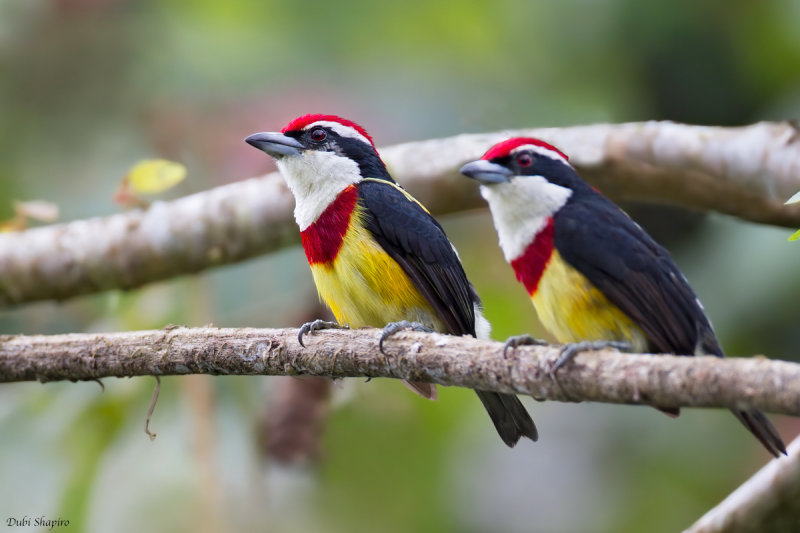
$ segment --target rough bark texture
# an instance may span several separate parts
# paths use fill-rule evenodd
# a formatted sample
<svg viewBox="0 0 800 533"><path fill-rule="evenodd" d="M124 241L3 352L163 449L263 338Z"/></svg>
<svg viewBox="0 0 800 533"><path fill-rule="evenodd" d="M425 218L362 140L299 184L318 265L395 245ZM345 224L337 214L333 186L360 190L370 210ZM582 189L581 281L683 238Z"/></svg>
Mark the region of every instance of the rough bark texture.
<svg viewBox="0 0 800 533"><path fill-rule="evenodd" d="M800 531L800 456L800 436L787 446L788 456L772 460L757 473L683 533L744 533L795 532Z"/></svg>
<svg viewBox="0 0 800 533"><path fill-rule="evenodd" d="M505 131L407 143L380 150L396 179L436 215L484 205L473 182L458 176L458 168L465 162L479 157L489 146L512 135L536 135L557 145L570 155L572 163L586 179L616 200L636 200L666 203L704 210L714 210L754 221L800 227L800 205L784 206L783 202L800 189L800 140L796 128L788 123L761 123L739 128L693 126L661 122ZM293 199L277 173L209 190L170 202L158 202L145 210L9 233L0 234L0 306L44 299L59 299L111 289L127 289L267 253L299 241L292 215Z"/></svg>
<svg viewBox="0 0 800 533"><path fill-rule="evenodd" d="M251 375L310 375L334 377L387 377L504 392L526 394L542 400L581 401L657 405L663 407L757 407L769 412L800 415L800 364L762 359L726 359L622 354L607 350L580 354L559 372L557 383L548 373L560 350L557 346L522 347L503 357L502 343L443 335L400 332L386 342L388 356L376 350L379 330L367 329L319 332L305 339L307 349L299 346L296 329L255 329L179 328L123 333L0 337L0 382L26 381L81 380L148 375L216 374Z"/></svg>

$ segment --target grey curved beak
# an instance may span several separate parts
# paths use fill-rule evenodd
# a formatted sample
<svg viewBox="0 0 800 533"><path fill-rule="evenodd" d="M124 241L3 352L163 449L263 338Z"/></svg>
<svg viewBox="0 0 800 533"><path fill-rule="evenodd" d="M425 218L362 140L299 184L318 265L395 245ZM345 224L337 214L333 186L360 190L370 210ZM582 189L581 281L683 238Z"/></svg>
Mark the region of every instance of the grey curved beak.
<svg viewBox="0 0 800 533"><path fill-rule="evenodd" d="M460 172L466 176L475 179L485 185L490 185L500 183L508 183L513 174L510 170L503 166L486 160L477 160L472 162L468 163L461 167Z"/></svg>
<svg viewBox="0 0 800 533"><path fill-rule="evenodd" d="M261 132L248 136L245 140L245 142L275 158L279 159L286 156L298 155L304 148L302 144L293 138L277 132Z"/></svg>

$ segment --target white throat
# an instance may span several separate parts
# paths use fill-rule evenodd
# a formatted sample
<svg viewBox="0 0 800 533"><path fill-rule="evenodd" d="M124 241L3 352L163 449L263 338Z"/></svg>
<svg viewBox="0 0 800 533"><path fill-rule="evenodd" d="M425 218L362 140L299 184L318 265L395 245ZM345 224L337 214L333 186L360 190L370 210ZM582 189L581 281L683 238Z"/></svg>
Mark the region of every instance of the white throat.
<svg viewBox="0 0 800 533"><path fill-rule="evenodd" d="M513 177L511 182L488 186L481 185L481 194L488 202L498 234L500 245L508 262L520 256L533 241L536 235L545 227L548 218L557 212L568 200L572 193L570 189L549 182L541 176Z"/></svg>
<svg viewBox="0 0 800 533"><path fill-rule="evenodd" d="M296 201L294 216L301 232L318 219L322 213L341 191L350 185L361 181L359 167L352 159L338 155L332 152L306 151L298 155L285 157L277 160L277 165Z"/></svg>

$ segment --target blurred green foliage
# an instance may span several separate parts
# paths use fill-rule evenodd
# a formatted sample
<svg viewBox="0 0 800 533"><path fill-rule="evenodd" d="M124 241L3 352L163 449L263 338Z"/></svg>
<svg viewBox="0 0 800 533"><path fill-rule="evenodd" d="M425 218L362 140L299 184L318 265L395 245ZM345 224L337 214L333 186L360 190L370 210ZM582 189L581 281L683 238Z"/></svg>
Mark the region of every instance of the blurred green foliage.
<svg viewBox="0 0 800 533"><path fill-rule="evenodd" d="M623 0L548 2L360 2L56 0L2 0L0 14L0 220L13 216L12 200L43 199L58 203L64 220L114 213L113 193L133 162L159 156L186 164L190 177L170 194L178 196L271 170L270 161L240 141L251 132L277 128L306 111L338 113L364 124L380 145L473 131L657 118L717 125L797 118L800 113L800 4L786 0L677 2ZM500 443L471 391L444 389L438 402L421 401L395 382L350 380L335 389L319 467L291 468L264 461L255 439L271 378L165 378L152 426L160 435L151 443L142 431L153 380L105 380L105 392L92 384L17 384L0 387L0 520L25 516L69 519L69 531L550 531L667 532L684 528L768 459L759 446L725 412L691 411L674 421L646 408L529 403L540 430L541 442L508 450ZM316 296L301 251L295 250L125 293L100 294L62 303L38 303L0 311L0 333L47 333L155 328L170 324L237 326L297 326ZM795 275L796 251L785 230L756 226L713 215L686 226L669 219L665 238L703 301L729 354L797 358L800 283ZM497 339L527 331L544 337L527 298L500 255L489 216L483 211L450 217L443 221L483 299ZM787 441L800 429L796 421L776 418Z"/></svg>

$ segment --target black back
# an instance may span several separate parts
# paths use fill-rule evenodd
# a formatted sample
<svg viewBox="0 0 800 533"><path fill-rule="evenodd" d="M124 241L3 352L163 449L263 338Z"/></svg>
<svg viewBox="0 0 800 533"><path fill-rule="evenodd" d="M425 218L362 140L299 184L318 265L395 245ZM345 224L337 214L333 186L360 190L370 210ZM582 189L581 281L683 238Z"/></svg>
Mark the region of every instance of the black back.
<svg viewBox="0 0 800 533"><path fill-rule="evenodd" d="M666 251L620 209L609 200L581 181L570 185L574 192L565 206L556 213L554 243L564 260L580 272L644 331L654 352L682 355L706 354L723 357L723 352L701 305L686 279ZM762 412L756 409L732 409L733 413L770 453L777 457L782 453L786 454L785 446L778 432ZM679 409L666 408L665 413L678 415ZM581 180L572 170L572 176L561 179Z"/></svg>
<svg viewBox="0 0 800 533"><path fill-rule="evenodd" d="M359 201L366 211L365 225L384 250L397 262L428 301L446 325L448 333L456 335L468 334L475 336L475 306L480 304L479 298L467 278L457 254L440 225L421 205L411 199L394 184L387 181L368 179L359 183ZM475 390L488 413L499 435L506 445L513 447L523 435L534 441L538 439L538 432L534 423L517 396L487 391Z"/></svg>
<svg viewBox="0 0 800 533"><path fill-rule="evenodd" d="M457 335L475 335L475 320L474 305L479 301L468 280L458 257L444 231L436 220L416 202L411 200L392 183L376 180L364 180L359 185L359 201L366 211L365 225L381 246L401 267L429 302L446 325L449 333Z"/></svg>
<svg viewBox="0 0 800 533"><path fill-rule="evenodd" d="M573 188L574 192L565 206L556 213L554 244L565 261L578 270L610 300L634 321L646 333L653 351L693 356L696 352L718 356L723 355L708 318L688 282L664 248L658 244L617 206L603 196L585 185Z"/></svg>

